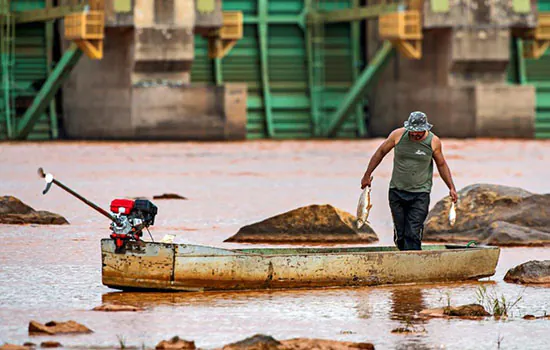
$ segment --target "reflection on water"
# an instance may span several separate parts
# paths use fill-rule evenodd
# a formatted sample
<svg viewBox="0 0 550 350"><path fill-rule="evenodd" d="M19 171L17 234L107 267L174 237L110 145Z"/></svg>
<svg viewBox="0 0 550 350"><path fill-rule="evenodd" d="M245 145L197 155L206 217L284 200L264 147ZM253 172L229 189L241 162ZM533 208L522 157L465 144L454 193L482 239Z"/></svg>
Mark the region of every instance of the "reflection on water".
<svg viewBox="0 0 550 350"><path fill-rule="evenodd" d="M391 311L392 319L403 320L410 320L410 316L421 311L426 308L422 289L412 286L414 287L399 287L394 289L390 292L391 298Z"/></svg>
<svg viewBox="0 0 550 350"><path fill-rule="evenodd" d="M505 320L415 320L413 315L423 309L446 306L448 298L453 305L473 303L479 283L467 283L280 291L180 293L121 293L101 285L100 239L108 236L108 224L104 218L55 187L45 197L41 193L44 184L36 177L36 168L41 165L62 181L101 206L106 208L113 198L147 196L164 193L178 193L191 199L187 201L167 200L154 201L160 210L152 233L158 241L166 234L176 234L176 242L232 248L265 247L222 242L242 226L303 205L329 203L353 214L360 191L358 184L369 156L378 146L378 140L357 142L207 143L93 143L7 144L2 146L0 174L1 194L13 194L36 209L56 212L66 216L71 226L0 226L0 342L23 343L55 339L69 348L90 345L109 347L119 346L117 336L123 336L129 346L154 348L159 341L176 335L195 341L199 347L214 348L259 333L268 334L280 339L307 337L374 343L377 349L495 349L499 335L503 336L502 349L546 349L550 320L522 320L522 315L550 313L550 288L513 285L502 281L507 269L529 260L544 260L550 257L550 248L503 248L496 273L488 286L511 300L526 288L512 318ZM550 176L548 142L451 141L445 144L450 165L458 187L485 182L518 186L534 192L546 193ZM380 239L376 245L393 245L390 213L387 204L387 186L391 172L391 158L381 164L371 195L374 205L369 218ZM65 321L72 319L94 330L94 334L50 337L28 337L28 321ZM136 305L146 308L141 312L96 312L91 309L105 302ZM390 330L405 326L409 321L426 329L426 334L393 334ZM431 206L447 194L444 183L435 179ZM533 164L533 154L540 160Z"/></svg>

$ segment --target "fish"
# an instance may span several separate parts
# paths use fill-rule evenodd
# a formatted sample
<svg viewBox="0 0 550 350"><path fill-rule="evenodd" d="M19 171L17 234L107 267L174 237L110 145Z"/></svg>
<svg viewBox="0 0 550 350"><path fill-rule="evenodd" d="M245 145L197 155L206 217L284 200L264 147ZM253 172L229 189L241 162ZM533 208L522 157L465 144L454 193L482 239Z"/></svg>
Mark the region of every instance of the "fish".
<svg viewBox="0 0 550 350"><path fill-rule="evenodd" d="M368 220L369 213L372 206L370 195L371 187L367 186L362 192L359 199L357 207L357 228L359 229L366 223L370 224Z"/></svg>
<svg viewBox="0 0 550 350"><path fill-rule="evenodd" d="M454 226L456 219L456 213L455 206L454 202L451 202L451 206L449 212L448 218L450 226Z"/></svg>

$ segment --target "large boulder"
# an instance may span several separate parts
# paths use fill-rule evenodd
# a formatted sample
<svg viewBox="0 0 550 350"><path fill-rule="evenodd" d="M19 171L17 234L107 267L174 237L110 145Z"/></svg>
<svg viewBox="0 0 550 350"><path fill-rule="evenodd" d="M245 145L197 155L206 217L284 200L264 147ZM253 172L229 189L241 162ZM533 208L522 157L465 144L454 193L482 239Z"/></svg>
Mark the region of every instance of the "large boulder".
<svg viewBox="0 0 550 350"><path fill-rule="evenodd" d="M456 221L454 226L450 226L448 218L451 202L449 197L440 200L429 213L426 222L423 240L429 242L467 242L471 240L484 244L503 246L516 246L545 245L550 244L550 194L540 195L529 192L519 188L498 185L484 184L476 184L465 187L458 192L459 198L456 207Z"/></svg>
<svg viewBox="0 0 550 350"><path fill-rule="evenodd" d="M0 198L0 224L36 224L57 225L68 224L68 222L63 216L46 211L36 211L32 208L13 196L4 196Z"/></svg>
<svg viewBox="0 0 550 350"><path fill-rule="evenodd" d="M357 229L355 216L329 205L311 205L293 210L241 228L235 235L227 239L225 242L276 243L333 242L345 243L358 242L369 243L378 241L378 237L368 224L364 225L361 229Z"/></svg>
<svg viewBox="0 0 550 350"><path fill-rule="evenodd" d="M527 284L550 284L550 260L546 260L542 261L534 260L519 265L509 270L504 277L504 281L512 283Z"/></svg>

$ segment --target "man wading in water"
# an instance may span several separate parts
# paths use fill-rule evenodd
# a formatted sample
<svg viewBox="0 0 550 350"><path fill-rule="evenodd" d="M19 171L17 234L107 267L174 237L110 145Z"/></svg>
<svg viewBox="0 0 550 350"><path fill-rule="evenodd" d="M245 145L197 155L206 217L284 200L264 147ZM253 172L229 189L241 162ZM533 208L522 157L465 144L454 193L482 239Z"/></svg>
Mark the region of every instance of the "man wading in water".
<svg viewBox="0 0 550 350"><path fill-rule="evenodd" d="M371 158L364 176L361 181L361 189L371 185L372 173L388 153L395 147L392 177L390 182L389 197L389 202L394 224L394 241L399 250L420 250L425 218L427 217L429 207L433 173L433 164L432 159L434 159L441 177L446 184L453 202L457 201L457 195L450 171L442 152L442 147L440 139L430 131L432 125L428 123L426 114L420 112L412 112L402 128L394 130L380 146Z"/></svg>

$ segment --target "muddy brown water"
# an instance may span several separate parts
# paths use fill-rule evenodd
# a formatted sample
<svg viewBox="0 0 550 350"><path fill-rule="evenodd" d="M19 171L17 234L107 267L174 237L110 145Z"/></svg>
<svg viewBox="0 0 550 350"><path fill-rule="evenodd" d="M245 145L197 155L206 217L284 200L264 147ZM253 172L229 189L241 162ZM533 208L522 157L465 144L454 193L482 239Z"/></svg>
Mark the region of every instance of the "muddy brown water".
<svg viewBox="0 0 550 350"><path fill-rule="evenodd" d="M392 329L405 326L410 316L424 308L444 306L449 297L453 305L474 302L479 283L468 283L414 286L246 292L168 293L122 293L101 285L100 239L108 236L108 221L55 186L45 197L41 193L45 183L35 173L39 166L106 209L113 198L178 193L190 200L156 200L159 211L152 233L157 240L168 234L176 234L176 241L232 248L252 245L222 243L242 226L303 205L328 203L353 213L360 193L359 182L369 158L380 141L208 143L98 143L78 142L2 144L0 148L0 195L14 195L38 210L48 210L65 215L71 226L0 226L0 342L23 343L57 340L68 348L93 346L116 347L122 337L127 346L153 347L161 340L177 335L205 348L213 348L259 333L269 334L279 339L304 337L373 342L377 349L435 348L460 349L495 349L500 336L502 349L548 349L549 320L522 320L522 315L550 313L550 288L520 286L503 282L502 278L509 268L529 260L550 258L550 248L503 248L496 274L484 284L489 290L512 300L521 294L522 299L508 320L444 320L414 321L415 326L427 332L413 335L393 334ZM521 187L534 192L549 193L550 143L541 141L445 140L444 149L458 188L474 183L494 183ZM391 218L387 202L387 190L391 168L390 154L374 175L371 223L381 239L377 245L393 245ZM27 331L29 321L71 320L80 322L95 331L89 335L29 337ZM110 313L89 311L103 302L127 302L147 307L143 312ZM430 206L447 194L446 187L436 174Z"/></svg>

